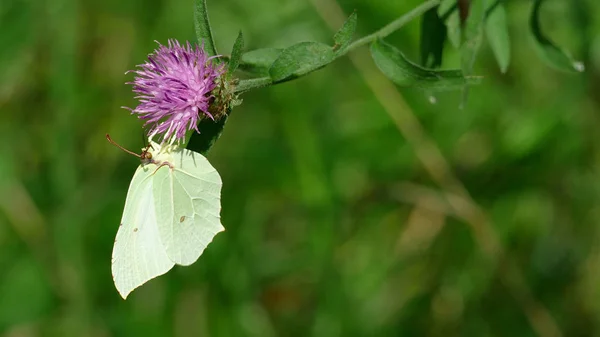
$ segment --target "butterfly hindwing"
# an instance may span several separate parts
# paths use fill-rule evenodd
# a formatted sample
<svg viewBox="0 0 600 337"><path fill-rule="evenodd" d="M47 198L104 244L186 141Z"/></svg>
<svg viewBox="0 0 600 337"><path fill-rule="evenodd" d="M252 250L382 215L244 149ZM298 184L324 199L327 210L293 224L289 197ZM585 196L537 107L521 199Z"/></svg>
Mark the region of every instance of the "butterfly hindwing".
<svg viewBox="0 0 600 337"><path fill-rule="evenodd" d="M170 154L172 167L162 167L155 175L154 193L161 240L170 259L177 264L184 265L190 265L196 261L216 234L224 230L220 220L220 195L222 183L219 175L205 157L197 153L182 148Z"/></svg>

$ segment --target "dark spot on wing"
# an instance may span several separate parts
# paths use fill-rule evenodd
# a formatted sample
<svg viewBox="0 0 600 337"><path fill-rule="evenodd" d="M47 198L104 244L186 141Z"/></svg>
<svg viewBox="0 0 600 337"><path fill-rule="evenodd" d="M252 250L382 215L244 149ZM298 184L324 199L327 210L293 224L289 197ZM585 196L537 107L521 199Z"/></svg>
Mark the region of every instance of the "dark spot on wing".
<svg viewBox="0 0 600 337"><path fill-rule="evenodd" d="M181 223L185 220L185 216L181 216L180 219L180 223Z"/></svg>
<svg viewBox="0 0 600 337"><path fill-rule="evenodd" d="M134 228L133 231L136 232L138 231L138 228Z"/></svg>

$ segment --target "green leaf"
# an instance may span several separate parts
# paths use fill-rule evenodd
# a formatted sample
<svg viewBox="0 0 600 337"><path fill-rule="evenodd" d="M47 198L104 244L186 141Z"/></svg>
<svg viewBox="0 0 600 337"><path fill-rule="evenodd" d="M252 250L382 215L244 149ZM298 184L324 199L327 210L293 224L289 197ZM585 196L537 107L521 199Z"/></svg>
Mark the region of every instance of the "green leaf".
<svg viewBox="0 0 600 337"><path fill-rule="evenodd" d="M544 0L535 0L530 19L530 25L532 34L534 38L536 49L544 61L550 66L555 69L567 72L581 72L585 69L583 63L572 59L568 54L558 47L542 33L541 29L539 15L540 17L540 8Z"/></svg>
<svg viewBox="0 0 600 337"><path fill-rule="evenodd" d="M372 43L371 48L371 54L376 64L381 71L397 85L409 87L414 87L427 90L436 91L459 89L463 88L467 84L476 84L480 83L481 77L465 77L460 70L433 70L424 68L410 61L397 49L382 40L377 40Z"/></svg>
<svg viewBox="0 0 600 337"><path fill-rule="evenodd" d="M487 39L498 63L500 69L503 74L507 71L510 61L510 44L505 7L501 2L501 0L487 0L488 4L487 16L485 24L485 28Z"/></svg>
<svg viewBox="0 0 600 337"><path fill-rule="evenodd" d="M228 74L232 74L237 68L240 62L241 57L244 46L243 33L240 31L234 43L229 62L228 67Z"/></svg>
<svg viewBox="0 0 600 337"><path fill-rule="evenodd" d="M460 48L461 42L461 27L460 14L458 10L456 0L442 0L438 8L438 15L443 22L444 20L447 30L447 36L452 45L456 48Z"/></svg>
<svg viewBox="0 0 600 337"><path fill-rule="evenodd" d="M258 49L242 54L241 58L240 69L252 73L260 75L269 75L269 69L271 66L280 55L284 49L274 48L264 48L262 49Z"/></svg>
<svg viewBox="0 0 600 337"><path fill-rule="evenodd" d="M463 72L466 76L472 73L475 61L483 40L483 32L485 13L485 5L484 0L472 0L469 13L465 23L464 37L465 39L461 47L461 63Z"/></svg>
<svg viewBox="0 0 600 337"><path fill-rule="evenodd" d="M199 43L201 46L203 43L206 52L211 56L217 55L215 46L209 21L208 13L206 5L206 0L195 0L195 5L194 18L196 35Z"/></svg>
<svg viewBox="0 0 600 337"><path fill-rule="evenodd" d="M429 10L423 15L421 23L420 49L421 55L421 64L426 67L432 68L436 68L440 67L442 63L444 42L446 38L446 27L444 23L438 15L438 8L434 7Z"/></svg>
<svg viewBox="0 0 600 337"><path fill-rule="evenodd" d="M468 16L465 23L464 32L464 41L460 49L461 51L461 65L462 71L465 76L468 76L472 74L475 62L483 41L485 12L485 0L472 0L469 7ZM463 96L461 105L461 109L466 103L469 92L468 86L465 86L463 90Z"/></svg>
<svg viewBox="0 0 600 337"><path fill-rule="evenodd" d="M198 125L198 129L202 132L194 132L191 137L186 147L188 149L205 155L218 139L223 131L224 126L231 111L229 108L228 113L216 121L208 118L202 119Z"/></svg>
<svg viewBox="0 0 600 337"><path fill-rule="evenodd" d="M439 5L437 6L438 16L443 19L445 19L449 16L451 12L457 9L457 0L441 0Z"/></svg>
<svg viewBox="0 0 600 337"><path fill-rule="evenodd" d="M357 24L357 14L355 10L348 18L338 32L334 36L334 40L335 46L334 44L333 50L337 52L338 51L343 52L347 48L351 41L355 32Z"/></svg>
<svg viewBox="0 0 600 337"><path fill-rule="evenodd" d="M316 70L330 63L334 60L334 54L333 50L330 46L316 42L301 42L285 49L270 67L269 74L274 82L278 82L295 78L306 74Z"/></svg>

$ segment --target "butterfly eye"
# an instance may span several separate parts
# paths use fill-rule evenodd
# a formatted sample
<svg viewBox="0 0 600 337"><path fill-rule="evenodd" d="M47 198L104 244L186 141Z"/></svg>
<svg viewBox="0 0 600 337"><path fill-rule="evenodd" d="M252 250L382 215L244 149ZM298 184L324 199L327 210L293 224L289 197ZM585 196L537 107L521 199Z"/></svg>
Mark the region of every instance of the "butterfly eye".
<svg viewBox="0 0 600 337"><path fill-rule="evenodd" d="M144 151L141 154L141 159L143 160L147 160L152 159L152 154L150 152Z"/></svg>

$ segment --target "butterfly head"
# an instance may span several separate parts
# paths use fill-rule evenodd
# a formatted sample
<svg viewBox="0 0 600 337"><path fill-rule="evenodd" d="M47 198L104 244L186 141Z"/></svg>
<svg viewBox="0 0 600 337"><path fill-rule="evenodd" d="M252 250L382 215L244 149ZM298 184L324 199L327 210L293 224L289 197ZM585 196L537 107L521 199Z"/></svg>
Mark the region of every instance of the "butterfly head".
<svg viewBox="0 0 600 337"><path fill-rule="evenodd" d="M140 159L142 163L143 164L147 164L152 162L153 156L151 152L150 151L151 145L146 146L148 147L142 149L142 151L140 155Z"/></svg>

